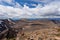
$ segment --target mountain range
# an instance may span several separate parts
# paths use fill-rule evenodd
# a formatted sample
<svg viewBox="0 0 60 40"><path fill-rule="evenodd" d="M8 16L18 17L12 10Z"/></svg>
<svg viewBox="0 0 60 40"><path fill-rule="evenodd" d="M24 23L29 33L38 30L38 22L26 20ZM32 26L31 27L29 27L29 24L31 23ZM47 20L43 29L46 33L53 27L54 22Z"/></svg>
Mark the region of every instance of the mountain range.
<svg viewBox="0 0 60 40"><path fill-rule="evenodd" d="M60 28L60 24L59 26L60 22L60 20L54 20L42 19L22 19L18 20L6 19L0 19L0 39L5 37L9 38L7 37L16 37L18 32L26 31L26 32L38 30L42 29L53 28Z"/></svg>

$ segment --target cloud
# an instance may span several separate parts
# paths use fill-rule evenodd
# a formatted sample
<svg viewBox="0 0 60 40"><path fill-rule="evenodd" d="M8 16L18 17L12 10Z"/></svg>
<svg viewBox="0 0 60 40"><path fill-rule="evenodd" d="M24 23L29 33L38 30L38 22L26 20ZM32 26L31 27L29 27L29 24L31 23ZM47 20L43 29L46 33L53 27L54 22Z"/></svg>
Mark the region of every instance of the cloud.
<svg viewBox="0 0 60 40"><path fill-rule="evenodd" d="M42 18L49 17L47 18L52 17L53 18L55 16L59 16L60 14L60 1L57 1L58 2L56 2L56 1L52 2L48 4L46 4L43 6L40 4L39 3L37 7L35 4L36 8L30 8L27 6L25 4L23 8L22 6L20 7L19 3L16 3L16 5L13 5L16 7L8 6L0 5L0 16L1 20L3 18ZM32 5L33 5L33 4L32 3ZM21 9L21 7L22 7L22 8Z"/></svg>
<svg viewBox="0 0 60 40"><path fill-rule="evenodd" d="M60 15L59 8L60 10L60 4L59 6L60 2L57 2L55 1L51 3L46 5L42 8L41 7L41 12L43 15L47 15L47 14L51 16L51 15L56 16L55 14ZM43 11L43 12L42 13L42 11Z"/></svg>
<svg viewBox="0 0 60 40"><path fill-rule="evenodd" d="M2 5L9 6L9 5L13 7L19 7L20 9L21 5L19 3L14 0L0 0L0 5Z"/></svg>
<svg viewBox="0 0 60 40"><path fill-rule="evenodd" d="M14 0L0 0L0 4L8 3L9 4L14 4Z"/></svg>

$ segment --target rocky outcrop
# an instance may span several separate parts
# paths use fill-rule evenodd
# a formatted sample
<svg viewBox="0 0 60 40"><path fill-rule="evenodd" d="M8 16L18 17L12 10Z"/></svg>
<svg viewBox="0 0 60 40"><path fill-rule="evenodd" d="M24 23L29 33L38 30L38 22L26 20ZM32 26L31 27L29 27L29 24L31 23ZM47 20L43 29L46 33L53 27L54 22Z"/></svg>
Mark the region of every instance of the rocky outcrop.
<svg viewBox="0 0 60 40"><path fill-rule="evenodd" d="M0 20L0 39L5 38L3 37L8 37L6 38L11 37L15 37L16 36L16 32L13 27L12 29L13 24L14 26L14 22L10 21L12 20L5 19L4 20Z"/></svg>

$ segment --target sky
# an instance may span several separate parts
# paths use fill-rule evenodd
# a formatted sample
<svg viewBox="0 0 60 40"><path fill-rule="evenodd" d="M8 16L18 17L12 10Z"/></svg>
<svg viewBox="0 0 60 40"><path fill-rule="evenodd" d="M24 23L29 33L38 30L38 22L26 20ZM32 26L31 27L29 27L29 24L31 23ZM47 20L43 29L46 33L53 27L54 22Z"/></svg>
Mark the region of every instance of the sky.
<svg viewBox="0 0 60 40"><path fill-rule="evenodd" d="M60 0L0 0L0 19L5 19L9 18L14 19L27 18L60 18Z"/></svg>

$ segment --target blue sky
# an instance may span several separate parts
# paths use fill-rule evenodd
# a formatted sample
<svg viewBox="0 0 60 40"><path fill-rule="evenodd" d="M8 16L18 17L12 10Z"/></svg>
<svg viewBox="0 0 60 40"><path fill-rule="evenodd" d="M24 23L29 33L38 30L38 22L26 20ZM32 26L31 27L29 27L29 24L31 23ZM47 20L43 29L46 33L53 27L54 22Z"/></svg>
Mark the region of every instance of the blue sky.
<svg viewBox="0 0 60 40"><path fill-rule="evenodd" d="M22 6L26 5L25 4L31 8L35 8L37 6L31 5L33 4L37 5L40 4L44 5L44 3L42 2L37 2L29 0L14 0L17 2Z"/></svg>
<svg viewBox="0 0 60 40"><path fill-rule="evenodd" d="M0 0L0 16L1 20L3 17L3 19L8 18L12 18L13 20L13 18L17 19L24 18L60 18L60 0Z"/></svg>

